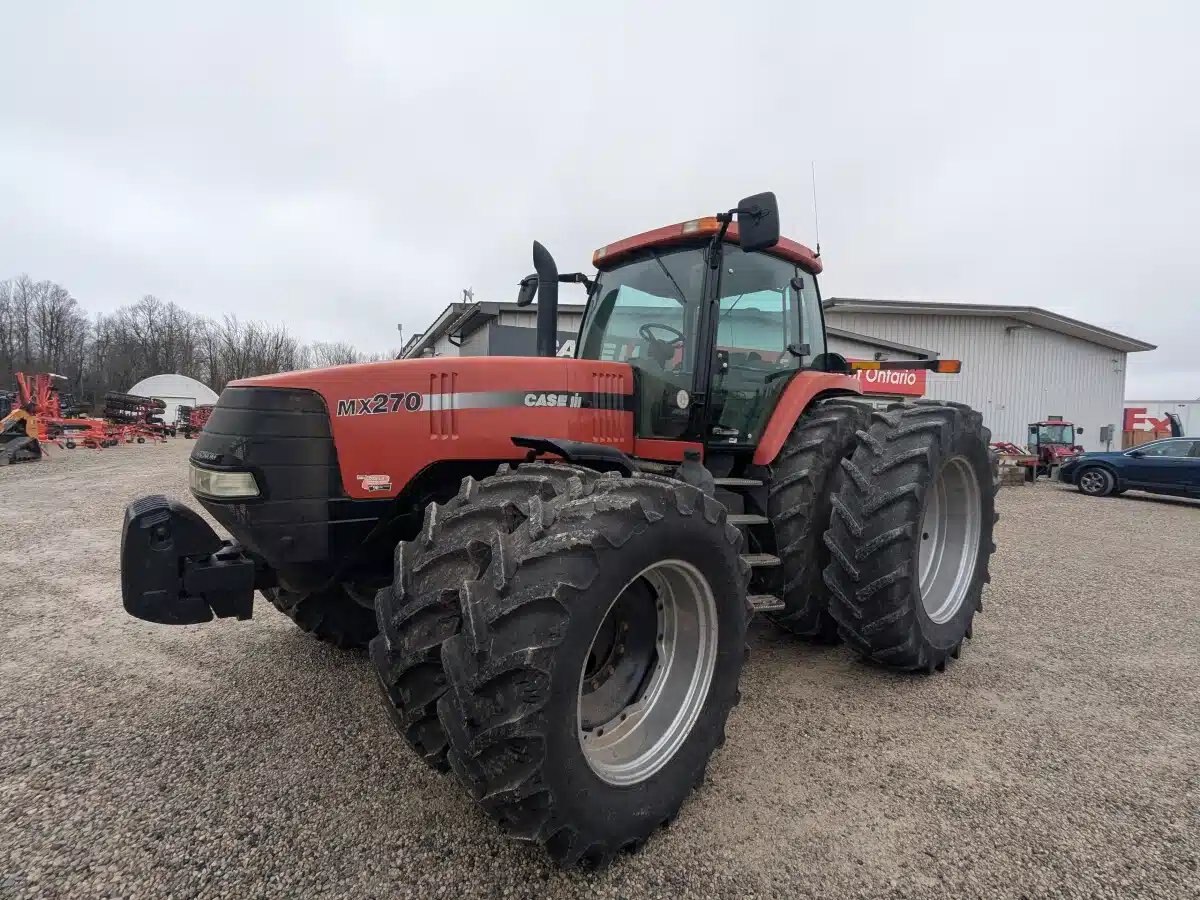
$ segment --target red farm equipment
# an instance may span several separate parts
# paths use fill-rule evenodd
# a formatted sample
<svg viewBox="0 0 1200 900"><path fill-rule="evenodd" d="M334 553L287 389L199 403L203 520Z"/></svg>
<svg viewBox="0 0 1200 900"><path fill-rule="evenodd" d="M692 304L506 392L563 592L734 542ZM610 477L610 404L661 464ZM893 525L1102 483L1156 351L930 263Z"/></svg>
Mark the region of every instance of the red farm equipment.
<svg viewBox="0 0 1200 900"><path fill-rule="evenodd" d="M255 589L306 632L337 646L369 646L385 705L400 734L427 763L454 774L485 813L516 838L539 844L561 865L603 866L621 851L640 848L659 826L672 821L719 746L739 692L748 618L759 611L799 638L846 642L854 653L898 670L933 673L959 657L981 605L993 545L995 465L982 415L964 405L932 401L896 403L881 411L863 401L854 369L959 371L956 360L851 363L827 349L817 279L823 264L808 248L780 236L775 196L767 192L744 199L736 209L619 240L595 251L596 274L561 274L546 247L533 243L534 274L522 280L517 303L537 301L537 357L434 357L299 371L235 381L226 387L190 454L190 487L198 503L238 541L223 541L194 508L153 494L127 507L120 550L123 602L131 616L165 624L193 624L219 617L251 618ZM582 284L589 294L574 358L556 357L558 284Z"/></svg>
<svg viewBox="0 0 1200 900"><path fill-rule="evenodd" d="M163 421L162 413L166 405L164 400L115 392L108 392L105 397L104 418L114 426L117 439L128 443L165 442L168 430Z"/></svg>
<svg viewBox="0 0 1200 900"><path fill-rule="evenodd" d="M187 439L193 439L202 431L212 413L214 407L211 403L193 407L180 405L179 409L176 428L177 432L182 434Z"/></svg>
<svg viewBox="0 0 1200 900"><path fill-rule="evenodd" d="M54 381L64 377L50 373L26 374L18 371L15 375L17 390L10 400L10 410L0 422L0 465L40 459L43 454L42 443L49 439L48 426L61 415L57 392Z"/></svg>

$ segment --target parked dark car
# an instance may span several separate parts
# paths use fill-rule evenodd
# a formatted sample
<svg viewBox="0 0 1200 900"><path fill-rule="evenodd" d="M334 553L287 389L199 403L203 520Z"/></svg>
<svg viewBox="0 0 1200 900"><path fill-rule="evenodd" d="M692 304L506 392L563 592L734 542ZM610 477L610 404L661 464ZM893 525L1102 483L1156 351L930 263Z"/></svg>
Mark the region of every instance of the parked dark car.
<svg viewBox="0 0 1200 900"><path fill-rule="evenodd" d="M1144 444L1126 451L1086 453L1062 465L1059 471L1059 480L1076 485L1081 492L1094 496L1117 494L1129 489L1181 496L1200 497L1200 438L1172 438Z"/></svg>

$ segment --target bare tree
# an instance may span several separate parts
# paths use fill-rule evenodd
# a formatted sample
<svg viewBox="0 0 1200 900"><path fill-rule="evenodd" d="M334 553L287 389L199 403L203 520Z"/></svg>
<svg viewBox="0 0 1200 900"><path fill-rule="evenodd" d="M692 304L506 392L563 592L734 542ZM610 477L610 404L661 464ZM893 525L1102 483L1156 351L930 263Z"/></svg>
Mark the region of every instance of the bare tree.
<svg viewBox="0 0 1200 900"><path fill-rule="evenodd" d="M192 376L220 391L230 380L303 368L320 367L393 358L394 354L364 355L346 342L318 342L303 346L285 327L254 321L244 322L229 314L217 322L191 313L174 304L150 295L108 314L90 319L67 289L51 281L36 282L25 274L0 282L0 388L7 387L14 371L53 371L67 376L76 395L96 399L109 390L127 391L134 383L150 375L171 372Z"/></svg>
<svg viewBox="0 0 1200 900"><path fill-rule="evenodd" d="M357 363L365 361L363 356L350 344L343 342L315 342L307 346L308 354L307 367L316 368Z"/></svg>

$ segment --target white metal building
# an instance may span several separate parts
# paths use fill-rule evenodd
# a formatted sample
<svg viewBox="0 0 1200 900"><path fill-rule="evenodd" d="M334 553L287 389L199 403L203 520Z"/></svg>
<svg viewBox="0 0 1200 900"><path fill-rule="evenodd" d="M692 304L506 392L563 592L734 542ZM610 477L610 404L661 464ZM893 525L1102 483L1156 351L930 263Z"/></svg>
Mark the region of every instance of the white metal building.
<svg viewBox="0 0 1200 900"><path fill-rule="evenodd" d="M1036 307L833 298L825 301L826 326L935 350L938 357L962 359L964 371L956 376L929 375L925 394L931 398L964 402L981 411L994 439L1027 444L1027 424L1058 415L1085 429L1079 441L1087 450L1104 450L1100 428L1113 425L1113 445L1119 445L1124 401L1127 353L1154 349L1154 345Z"/></svg>
<svg viewBox="0 0 1200 900"><path fill-rule="evenodd" d="M161 374L143 379L128 390L128 394L162 400L167 404L163 412L163 421L168 424L175 423L177 416L179 405L195 406L205 404L215 404L219 396L207 386L193 378L177 374Z"/></svg>

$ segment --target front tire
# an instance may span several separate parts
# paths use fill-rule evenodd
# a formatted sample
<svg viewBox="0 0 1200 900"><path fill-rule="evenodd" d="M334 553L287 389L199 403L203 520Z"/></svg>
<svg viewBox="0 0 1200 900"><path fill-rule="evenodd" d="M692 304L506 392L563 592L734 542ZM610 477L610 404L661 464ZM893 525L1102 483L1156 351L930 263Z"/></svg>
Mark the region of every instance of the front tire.
<svg viewBox="0 0 1200 900"><path fill-rule="evenodd" d="M1101 497L1106 496L1114 492L1115 480L1109 471L1099 466L1092 466L1082 470L1077 477L1077 487L1080 492L1090 496Z"/></svg>
<svg viewBox="0 0 1200 900"><path fill-rule="evenodd" d="M982 586L989 581L988 562L994 547L995 458L988 450L990 435L979 413L962 404L923 401L897 405L874 415L870 430L860 435L858 448L844 466L847 476L833 504L835 512L826 539L832 559L824 574L831 593L831 609L844 639L866 658L904 671L944 669L949 657L958 658L963 639L972 635L973 615L982 608Z"/></svg>
<svg viewBox="0 0 1200 900"><path fill-rule="evenodd" d="M463 585L463 632L444 642L442 658L450 688L438 703L439 717L449 739L451 766L474 798L512 836L541 844L559 865L604 867L619 850L637 850L658 827L672 820L723 739L726 718L736 701L749 611L745 598L749 571L739 557L741 534L726 522L725 507L688 484L647 475L624 478L612 475L600 478L589 496L530 502L530 518L512 533L494 533L489 564L478 579Z"/></svg>
<svg viewBox="0 0 1200 900"><path fill-rule="evenodd" d="M547 502L561 495L584 497L599 476L596 471L572 465L535 462L512 468L504 463L496 475L481 480L465 477L457 495L443 504L428 504L421 532L413 541L400 543L395 551L393 584L379 592L375 600L380 635L371 642L370 652L390 717L402 737L433 768L444 771L449 768L446 758L447 743L435 706L447 687L441 660L442 644L461 630L461 593L466 584L480 578L490 559L490 541L494 533L512 533L528 516L531 497Z"/></svg>
<svg viewBox="0 0 1200 900"><path fill-rule="evenodd" d="M307 594L300 594L280 587L264 589L263 594L274 607L287 616L304 632L324 642L343 649L365 648L377 631L374 610L362 605L344 585L335 585L325 590Z"/></svg>

